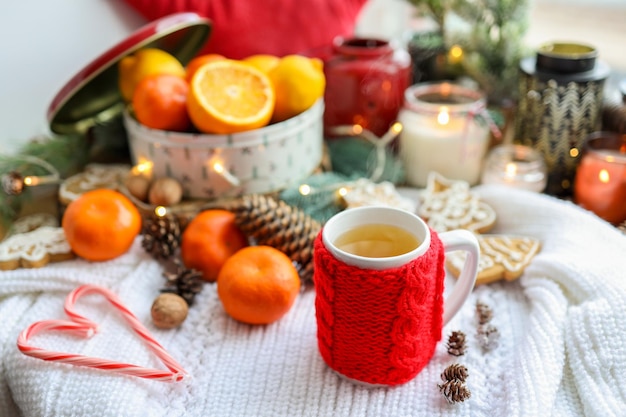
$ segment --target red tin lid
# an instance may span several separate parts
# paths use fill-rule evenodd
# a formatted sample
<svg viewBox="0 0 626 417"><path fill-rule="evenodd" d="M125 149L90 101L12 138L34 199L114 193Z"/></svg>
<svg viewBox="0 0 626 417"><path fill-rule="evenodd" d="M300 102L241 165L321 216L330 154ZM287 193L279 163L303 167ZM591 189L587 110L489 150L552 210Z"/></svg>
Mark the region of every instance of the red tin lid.
<svg viewBox="0 0 626 417"><path fill-rule="evenodd" d="M120 115L125 105L119 92L117 63L124 57L142 48L154 47L167 51L176 57L185 65L195 56L209 37L211 29L211 21L194 13L179 13L164 17L147 24L85 66L65 84L53 99L47 111L47 118L52 131L60 134L83 133L96 124L104 123Z"/></svg>

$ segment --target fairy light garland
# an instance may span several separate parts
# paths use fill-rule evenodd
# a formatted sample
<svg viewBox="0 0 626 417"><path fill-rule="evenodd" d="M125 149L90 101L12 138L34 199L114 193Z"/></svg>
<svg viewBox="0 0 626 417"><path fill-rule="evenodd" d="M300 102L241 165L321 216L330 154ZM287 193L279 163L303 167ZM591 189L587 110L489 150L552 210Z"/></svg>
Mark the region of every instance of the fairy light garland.
<svg viewBox="0 0 626 417"><path fill-rule="evenodd" d="M358 137L363 139L374 146L375 158L376 162L373 170L367 179L373 182L377 182L381 180L384 173L387 160L386 148L401 132L403 128L401 123L395 122L383 136L379 137L370 131L357 124L353 125L342 125L331 128L330 134L352 137ZM348 193L350 188L355 185L355 181L348 181L321 187L313 187L306 183L301 184L298 188L299 193L304 197L323 192L326 192L334 189L336 198L340 199Z"/></svg>

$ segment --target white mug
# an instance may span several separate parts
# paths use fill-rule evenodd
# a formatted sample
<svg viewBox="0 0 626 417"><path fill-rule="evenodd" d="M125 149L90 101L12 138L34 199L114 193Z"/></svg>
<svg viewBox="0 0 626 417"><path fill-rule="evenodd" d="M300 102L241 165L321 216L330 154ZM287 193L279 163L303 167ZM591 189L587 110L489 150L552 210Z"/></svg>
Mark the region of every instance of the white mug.
<svg viewBox="0 0 626 417"><path fill-rule="evenodd" d="M439 233L432 231L420 217L407 211L390 207L369 206L349 209L337 214L326 222L316 241L314 256L314 278L316 289L316 312L320 352L329 366L339 373L351 379L370 384L395 385L412 379L426 364L434 353L436 343L440 340L443 326L459 311L474 287L478 268L479 246L475 235L465 229ZM337 247L336 240L345 233L363 225L389 225L402 229L416 239L416 246L404 253L386 257L370 257L357 255ZM443 273L445 252L464 250L467 255L464 267L450 294L444 300ZM378 332L379 328L403 328L400 334ZM388 346L385 352L378 352L379 346Z"/></svg>

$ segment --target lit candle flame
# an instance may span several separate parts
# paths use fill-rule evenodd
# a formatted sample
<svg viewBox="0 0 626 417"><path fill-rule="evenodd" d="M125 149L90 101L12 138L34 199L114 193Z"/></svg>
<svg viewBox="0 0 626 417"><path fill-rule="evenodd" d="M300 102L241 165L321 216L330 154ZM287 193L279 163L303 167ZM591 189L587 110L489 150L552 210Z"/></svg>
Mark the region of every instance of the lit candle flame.
<svg viewBox="0 0 626 417"><path fill-rule="evenodd" d="M600 170L598 177L601 182L604 183L608 183L610 180L610 176L607 170L605 169L601 169L603 170Z"/></svg>
<svg viewBox="0 0 626 417"><path fill-rule="evenodd" d="M348 191L346 187L340 187L337 192L339 196L344 197L346 194L347 196Z"/></svg>
<svg viewBox="0 0 626 417"><path fill-rule="evenodd" d="M447 125L449 122L450 117L448 108L444 106L444 107L441 108L439 113L437 117L437 120L440 125Z"/></svg>

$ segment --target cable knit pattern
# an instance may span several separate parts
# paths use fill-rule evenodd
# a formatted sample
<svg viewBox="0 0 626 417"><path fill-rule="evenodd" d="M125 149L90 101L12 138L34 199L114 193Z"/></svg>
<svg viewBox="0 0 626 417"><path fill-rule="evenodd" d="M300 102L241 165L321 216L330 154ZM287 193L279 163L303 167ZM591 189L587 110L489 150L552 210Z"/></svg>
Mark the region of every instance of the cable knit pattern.
<svg viewBox="0 0 626 417"><path fill-rule="evenodd" d="M325 363L318 347L314 288L302 292L289 313L273 325L251 326L236 322L225 314L212 284L205 284L180 329L157 330L150 320L150 305L165 283L160 265L144 253L138 240L126 255L108 262L92 263L77 259L32 270L0 271L0 417L159 417L163 416L346 417L622 417L626 409L626 388L620 381L626 373L626 344L620 339L626 327L626 237L616 229L571 203L538 194L483 185L474 191L497 211L498 219L493 232L526 235L541 239L542 249L518 281L495 283L477 287L461 310L442 330L443 340L455 329L467 334L466 354L458 359L450 356L442 339L427 365L410 382L390 388L371 388L343 379ZM39 360L22 355L15 346L19 332L35 320L64 318L63 301L71 290L87 282L111 289L191 375L190 379L174 385ZM160 368L160 363L101 297L84 297L78 310L100 324L100 332L90 339L40 333L33 342L48 348L125 361ZM473 396L460 404L448 404L437 388L442 370L457 361L469 368L466 383ZM475 301L484 301L495 311L491 323L502 333L497 349L484 353L475 339L476 326ZM445 285L447 294L455 280L447 275ZM416 198L416 190L401 190L406 197Z"/></svg>
<svg viewBox="0 0 626 417"><path fill-rule="evenodd" d="M383 271L368 270L350 266L334 258L324 246L320 231L315 242L315 283L318 296L316 300L316 314L318 318L318 343L321 354L327 364L337 372L349 378L371 384L398 385L413 379L432 357L436 344L441 338L443 307L443 283L445 276L443 246L436 233L432 233L431 245L424 255L401 267Z"/></svg>

